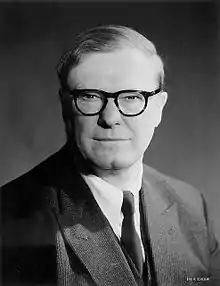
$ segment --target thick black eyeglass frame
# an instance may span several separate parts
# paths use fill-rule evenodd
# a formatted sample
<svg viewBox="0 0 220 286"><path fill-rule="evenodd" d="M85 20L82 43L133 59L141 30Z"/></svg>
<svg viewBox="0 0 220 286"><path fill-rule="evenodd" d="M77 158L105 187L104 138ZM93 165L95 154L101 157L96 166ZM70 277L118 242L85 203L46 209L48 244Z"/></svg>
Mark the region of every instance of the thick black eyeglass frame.
<svg viewBox="0 0 220 286"><path fill-rule="evenodd" d="M87 116L92 116L100 114L105 108L106 107L108 102L108 98L114 98L114 102L118 109L121 114L128 117L132 117L137 116L144 112L147 106L148 100L148 98L161 92L162 90L163 89L159 88L155 90L150 92L141 90L122 90L112 93L101 90L95 89L78 89L68 90L68 92L72 97L74 99L75 105L78 111L84 115ZM121 93L125 93L126 92L138 92L142 95L143 95L145 99L145 103L143 108L141 111L136 114L127 114L122 111L119 106L118 99L118 98ZM101 109L98 112L94 113L85 113L81 111L77 104L77 98L80 94L86 92L94 92L100 95L102 100L103 100L103 105Z"/></svg>

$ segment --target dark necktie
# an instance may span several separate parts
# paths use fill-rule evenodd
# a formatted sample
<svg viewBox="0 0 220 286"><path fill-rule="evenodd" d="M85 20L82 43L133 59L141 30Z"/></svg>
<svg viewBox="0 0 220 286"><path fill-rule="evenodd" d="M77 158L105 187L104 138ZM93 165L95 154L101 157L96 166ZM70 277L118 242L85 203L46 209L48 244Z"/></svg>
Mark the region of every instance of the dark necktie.
<svg viewBox="0 0 220 286"><path fill-rule="evenodd" d="M140 239L135 229L134 218L134 199L133 194L129 191L124 191L123 193L123 197L122 212L124 216L123 222L122 225L121 242L128 254L131 258L139 272L141 276L142 275L143 267L143 259Z"/></svg>

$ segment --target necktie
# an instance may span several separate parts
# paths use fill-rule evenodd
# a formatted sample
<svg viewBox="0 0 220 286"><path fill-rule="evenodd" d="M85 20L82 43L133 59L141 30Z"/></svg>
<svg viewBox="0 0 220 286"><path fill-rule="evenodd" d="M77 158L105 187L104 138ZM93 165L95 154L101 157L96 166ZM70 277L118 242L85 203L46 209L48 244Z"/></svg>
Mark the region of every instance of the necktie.
<svg viewBox="0 0 220 286"><path fill-rule="evenodd" d="M129 191L124 191L123 194L122 212L124 216L122 227L121 242L127 252L136 266L137 269L142 276L143 266L143 259L141 245L140 239L135 229L134 218L134 199L133 194Z"/></svg>

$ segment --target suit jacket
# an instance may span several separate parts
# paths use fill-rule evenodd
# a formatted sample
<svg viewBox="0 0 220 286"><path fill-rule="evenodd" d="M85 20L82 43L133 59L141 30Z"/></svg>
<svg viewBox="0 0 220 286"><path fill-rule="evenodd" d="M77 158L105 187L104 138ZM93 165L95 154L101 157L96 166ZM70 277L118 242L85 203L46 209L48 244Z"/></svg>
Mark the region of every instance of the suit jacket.
<svg viewBox="0 0 220 286"><path fill-rule="evenodd" d="M66 145L63 148L27 173L7 184L1 188L2 212L2 285L9 286L30 285L59 286L82 285L116 286L120 285L128 286L145 285L132 263L123 251L108 221L102 212L84 181L72 163ZM143 214L151 245L152 256L156 277L150 285L178 286L187 285L220 285L218 266L212 271L212 261L219 262L219 254L218 245L209 222L205 201L199 192L189 185L161 174L148 166L144 165L143 181L140 199L142 204Z"/></svg>

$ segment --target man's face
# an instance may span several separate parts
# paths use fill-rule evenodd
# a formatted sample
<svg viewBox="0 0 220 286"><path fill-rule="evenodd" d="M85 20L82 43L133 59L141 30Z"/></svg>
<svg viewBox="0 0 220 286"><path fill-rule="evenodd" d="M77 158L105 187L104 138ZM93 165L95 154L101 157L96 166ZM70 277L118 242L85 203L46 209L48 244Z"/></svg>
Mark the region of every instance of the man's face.
<svg viewBox="0 0 220 286"><path fill-rule="evenodd" d="M74 136L78 147L83 156L94 163L98 168L111 170L127 168L133 164L142 157L150 142L154 132L154 128L159 124L163 107L166 101L166 93L161 93L149 98L147 107L141 115L130 117L123 116L118 110L112 98L108 99L108 103L105 109L100 114L93 116L86 116L77 111L73 102L74 130ZM123 49L107 53L92 53L85 56L80 64L71 70L68 76L68 84L71 89L98 89L110 92L114 92L127 89L135 89L148 91L152 91L158 88L157 72L155 67L155 63L152 58L148 58L142 52L137 49L131 48L123 48Z"/></svg>

